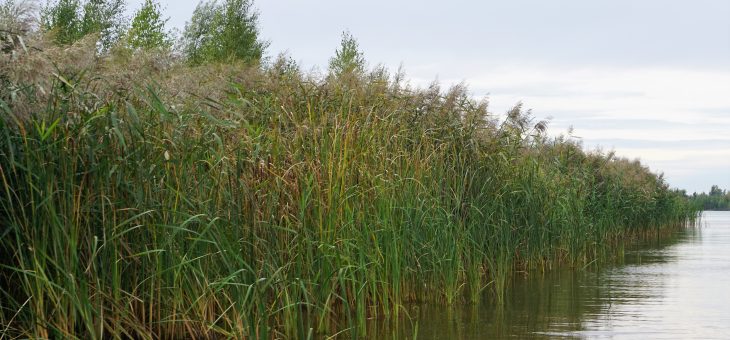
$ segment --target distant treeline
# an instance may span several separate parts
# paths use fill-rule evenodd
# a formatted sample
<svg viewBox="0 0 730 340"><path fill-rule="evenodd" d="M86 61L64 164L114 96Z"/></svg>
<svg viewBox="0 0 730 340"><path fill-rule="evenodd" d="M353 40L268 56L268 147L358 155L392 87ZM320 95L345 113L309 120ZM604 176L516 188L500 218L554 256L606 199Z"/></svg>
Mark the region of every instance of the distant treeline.
<svg viewBox="0 0 730 340"><path fill-rule="evenodd" d="M697 206L701 210L705 210L726 211L730 210L730 191L721 189L717 185L713 185L708 193L701 193L699 194L695 193L689 197L693 205Z"/></svg>
<svg viewBox="0 0 730 340"><path fill-rule="evenodd" d="M251 1L233 0L201 3L187 26L179 49L166 37L157 3L148 0L129 24L119 16L122 0L60 0L47 3L39 15L11 1L0 7L2 49L0 67L0 338L160 339L195 338L273 339L355 338L368 336L367 320L407 317L407 303L427 301L446 304L481 301L484 293L500 301L514 271L545 270L564 264L582 268L619 249L627 239L670 232L692 220L697 212L686 196L639 162L585 149L570 136L550 137L546 125L519 104L501 116L488 111L488 102L474 99L465 86L414 88L401 72L393 73L382 67L368 67L355 39L346 33L323 73L304 72L290 57L261 60L266 43L258 41Z"/></svg>

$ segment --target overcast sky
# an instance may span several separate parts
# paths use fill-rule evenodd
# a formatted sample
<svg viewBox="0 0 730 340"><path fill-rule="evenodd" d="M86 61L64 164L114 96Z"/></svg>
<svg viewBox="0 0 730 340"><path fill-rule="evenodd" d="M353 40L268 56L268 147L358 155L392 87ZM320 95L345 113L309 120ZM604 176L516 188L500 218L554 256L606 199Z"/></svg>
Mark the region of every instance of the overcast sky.
<svg viewBox="0 0 730 340"><path fill-rule="evenodd" d="M670 185L692 191L708 191L712 183L730 189L730 0L576 0L450 1L398 0L345 1L259 0L254 3L259 12L262 38L270 41L269 57L285 51L307 68L324 69L339 43L342 31L349 30L358 40L370 65L384 64L394 71L402 64L413 85L425 85L436 79L446 86L464 81L476 98L489 97L491 112L501 114L520 100L540 118L552 117L551 132L558 135L572 126L587 148L601 147L631 158L638 157L654 171L663 172ZM161 0L171 27L183 28L198 1ZM132 0L129 8L135 9L142 0Z"/></svg>

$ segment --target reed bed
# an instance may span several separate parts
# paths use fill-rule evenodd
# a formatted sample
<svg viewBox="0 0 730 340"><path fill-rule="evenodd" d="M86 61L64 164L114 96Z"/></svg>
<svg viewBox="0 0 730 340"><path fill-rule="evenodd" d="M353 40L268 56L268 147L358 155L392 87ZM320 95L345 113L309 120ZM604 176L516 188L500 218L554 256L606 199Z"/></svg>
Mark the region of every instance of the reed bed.
<svg viewBox="0 0 730 340"><path fill-rule="evenodd" d="M686 199L638 162L587 151L569 138L548 138L544 122L537 122L518 105L503 118L488 111L487 103L473 100L463 85L442 91L436 84L424 89L410 87L401 77L379 69L360 75L320 76L304 73L283 59L265 66L211 65L196 67L136 63L145 58L119 55L92 59L75 68L47 62L28 79L22 65L39 65L36 55L6 71L0 125L0 338L310 338L322 336L366 337L368 318L406 318L403 306L409 302L476 303L484 293L499 301L515 270L589 264L610 245L634 236L680 227L697 215ZM79 51L69 47L53 59Z"/></svg>

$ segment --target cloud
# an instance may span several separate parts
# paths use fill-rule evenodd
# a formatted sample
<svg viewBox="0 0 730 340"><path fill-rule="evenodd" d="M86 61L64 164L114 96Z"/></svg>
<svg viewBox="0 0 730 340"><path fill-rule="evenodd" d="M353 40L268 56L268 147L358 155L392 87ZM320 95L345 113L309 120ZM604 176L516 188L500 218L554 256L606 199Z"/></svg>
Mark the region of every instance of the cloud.
<svg viewBox="0 0 730 340"><path fill-rule="evenodd" d="M730 167L722 150L729 150L730 122L730 38L726 17L730 2L714 0L677 1L655 0L634 1L628 0L603 1L564 0L559 6L547 1L460 1L458 6L445 6L439 1L377 1L354 5L332 0L313 2L284 0L257 2L262 37L271 41L270 56L286 50L307 69L325 66L338 44L341 30L348 29L354 34L371 65L382 63L394 71L402 62L413 85L427 86L437 77L445 86L465 82L477 98L488 96L492 113L502 114L519 101L533 109L538 119L553 117L550 133L560 134L572 125L588 149L601 145L630 157L639 157L654 170L664 171L672 185L698 191L717 183L730 189ZM170 25L181 29L197 3L162 0L172 18ZM135 7L142 0L134 0L129 7Z"/></svg>
<svg viewBox="0 0 730 340"><path fill-rule="evenodd" d="M618 155L630 158L639 158L653 170L663 172L671 185L696 191L705 190L715 183L730 188L730 74L730 70L717 70L641 67L580 67L572 68L562 65L505 65L476 72L468 79L440 77L445 85L466 82L475 96L488 95L492 112L501 114L520 101L533 110L538 119L552 117L550 133L557 136L573 126L575 135L580 137L587 149L599 148L614 149ZM416 83L425 84L425 75L417 74ZM432 67L421 67L418 72L424 72Z"/></svg>

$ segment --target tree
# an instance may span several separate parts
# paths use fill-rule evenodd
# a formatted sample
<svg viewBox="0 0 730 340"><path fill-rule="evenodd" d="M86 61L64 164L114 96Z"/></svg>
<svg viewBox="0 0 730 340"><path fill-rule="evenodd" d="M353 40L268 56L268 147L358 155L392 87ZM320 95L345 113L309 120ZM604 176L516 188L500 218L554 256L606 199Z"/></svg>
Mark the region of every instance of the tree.
<svg viewBox="0 0 730 340"><path fill-rule="evenodd" d="M32 5L29 1L23 0L18 1L14 0L3 0L0 4L0 50L3 53L12 53L24 44L23 39L32 31L34 19L32 14L34 9Z"/></svg>
<svg viewBox="0 0 730 340"><path fill-rule="evenodd" d="M49 1L42 11L41 16L41 21L43 29L47 31L54 31L56 42L60 44L69 44L74 42L81 38L81 25L79 16L80 10L80 4L78 0L59 0L53 4Z"/></svg>
<svg viewBox="0 0 730 340"><path fill-rule="evenodd" d="M83 16L81 20L81 33L82 37L88 34L95 33L100 33L100 45L103 50L107 50L120 39L126 30L127 23L127 19L124 15L126 7L125 0L88 0L83 7Z"/></svg>
<svg viewBox="0 0 730 340"><path fill-rule="evenodd" d="M342 37L340 47L335 53L334 57L330 59L329 64L330 73L335 76L352 75L360 76L365 72L365 61L363 53L359 49L358 41L348 32L346 31L342 33Z"/></svg>
<svg viewBox="0 0 730 340"><path fill-rule="evenodd" d="M724 191L717 185L712 185L711 189L709 193L710 196L720 196L724 195Z"/></svg>
<svg viewBox="0 0 730 340"><path fill-rule="evenodd" d="M165 28L168 19L163 19L159 3L154 0L146 0L142 7L136 12L132 20L130 29L128 33L128 41L131 47L146 50L159 48L166 49L172 47L172 42L168 33Z"/></svg>
<svg viewBox="0 0 730 340"><path fill-rule="evenodd" d="M56 42L60 44L70 44L92 33L100 33L99 45L102 50L108 50L120 37L126 25L126 20L124 16L125 4L124 0L88 0L82 3L78 0L49 0L41 12L41 25L44 30L54 32Z"/></svg>
<svg viewBox="0 0 730 340"><path fill-rule="evenodd" d="M699 208L703 210L730 210L730 192L722 189L717 185L713 185L708 193L702 193L698 194L696 193L691 197L691 201Z"/></svg>
<svg viewBox="0 0 730 340"><path fill-rule="evenodd" d="M186 25L183 37L184 50L189 62L193 64L199 64L207 62L215 62L239 60L250 63L259 61L262 57L268 42L260 40L257 24L258 14L254 11L250 0L225 0L220 4L216 0L205 2L201 2L196 8L190 21Z"/></svg>

